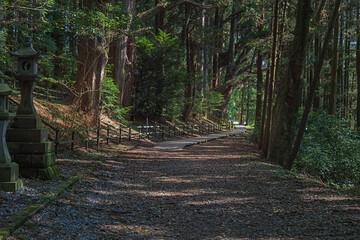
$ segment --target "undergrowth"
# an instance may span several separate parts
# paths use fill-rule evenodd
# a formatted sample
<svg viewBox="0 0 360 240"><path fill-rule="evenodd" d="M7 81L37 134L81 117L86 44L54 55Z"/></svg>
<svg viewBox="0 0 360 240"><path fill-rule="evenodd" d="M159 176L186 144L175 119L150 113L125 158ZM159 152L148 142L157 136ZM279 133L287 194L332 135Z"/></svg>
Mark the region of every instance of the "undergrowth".
<svg viewBox="0 0 360 240"><path fill-rule="evenodd" d="M323 111L319 112L313 112L309 115L306 129L299 153L295 162L294 169L299 172L307 173L315 177L318 177L329 184L338 188L349 190L358 184L360 180L360 141L358 133L350 128L347 122L338 120L335 116L330 115Z"/></svg>

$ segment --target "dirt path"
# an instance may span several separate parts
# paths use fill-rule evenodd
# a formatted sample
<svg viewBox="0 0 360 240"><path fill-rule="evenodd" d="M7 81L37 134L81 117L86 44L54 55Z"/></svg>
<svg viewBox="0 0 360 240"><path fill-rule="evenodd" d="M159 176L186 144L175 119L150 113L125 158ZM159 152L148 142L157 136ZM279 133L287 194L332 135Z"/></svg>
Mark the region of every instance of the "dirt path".
<svg viewBox="0 0 360 240"><path fill-rule="evenodd" d="M75 185L71 191L64 195L56 202L27 223L14 234L12 239L195 239L279 239L283 238L306 239L360 239L360 199L340 196L314 181L284 173L281 169L268 163L259 161L256 147L245 139L244 134L189 147L181 151L164 152L147 148L139 148L121 155L118 159L110 160L100 166L86 178Z"/></svg>

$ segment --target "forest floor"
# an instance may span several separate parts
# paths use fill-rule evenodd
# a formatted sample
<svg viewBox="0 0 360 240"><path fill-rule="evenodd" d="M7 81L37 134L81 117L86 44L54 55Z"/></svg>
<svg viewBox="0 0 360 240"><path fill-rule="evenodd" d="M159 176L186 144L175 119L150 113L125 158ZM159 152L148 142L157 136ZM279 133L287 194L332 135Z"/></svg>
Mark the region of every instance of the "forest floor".
<svg viewBox="0 0 360 240"><path fill-rule="evenodd" d="M173 151L157 150L146 145L126 146L116 150L116 146L104 148L102 153L95 157L91 154L64 156L57 161L64 177L70 177L83 171L84 177L44 210L37 214L14 233L9 239L152 239L286 239L360 239L360 198L342 195L322 184L306 177L285 171L275 165L261 160L256 145L248 141L248 133L187 147L183 150ZM25 194L44 192L50 183L30 181L22 192L10 196L0 195L7 201L12 198L20 203Z"/></svg>

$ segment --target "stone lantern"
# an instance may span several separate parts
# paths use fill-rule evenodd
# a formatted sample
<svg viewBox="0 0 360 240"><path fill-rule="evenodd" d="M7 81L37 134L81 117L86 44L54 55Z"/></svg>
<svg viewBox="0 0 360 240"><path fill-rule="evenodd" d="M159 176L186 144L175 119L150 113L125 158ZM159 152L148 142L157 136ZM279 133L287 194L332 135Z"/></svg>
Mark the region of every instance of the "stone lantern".
<svg viewBox="0 0 360 240"><path fill-rule="evenodd" d="M5 138L9 118L14 116L16 114L9 113L9 108L8 95L16 95L20 93L11 89L10 89L8 85L3 83L4 81L0 72L0 191L15 191L19 189L23 186L23 181L19 177L19 166L16 162L11 162L11 158L8 150Z"/></svg>
<svg viewBox="0 0 360 240"><path fill-rule="evenodd" d="M33 102L33 91L38 80L37 75L37 61L40 57L40 52L36 52L32 47L31 38L27 36L23 45L18 51L10 53L18 59L18 69L15 77L19 82L21 94L21 101L16 113L13 123L7 133L7 137L9 152L13 157L13 161L20 165L20 176L27 178L52 179L59 176L59 172L55 162L54 143L48 140L48 129L44 127L40 118L37 114Z"/></svg>

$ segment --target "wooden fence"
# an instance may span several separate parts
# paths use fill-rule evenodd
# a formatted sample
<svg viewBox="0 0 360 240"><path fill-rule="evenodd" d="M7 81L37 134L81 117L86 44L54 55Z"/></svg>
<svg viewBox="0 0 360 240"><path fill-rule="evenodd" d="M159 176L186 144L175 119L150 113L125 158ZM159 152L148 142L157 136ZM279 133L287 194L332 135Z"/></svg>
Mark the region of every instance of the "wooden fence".
<svg viewBox="0 0 360 240"><path fill-rule="evenodd" d="M217 132L232 127L225 124L215 123L217 124L201 124L179 125L162 125L140 126L133 126L117 127L108 125L103 127L76 129L60 129L53 126L42 119L43 124L49 128L49 140L53 141L55 145L55 152L58 153L59 147L61 145L69 144L72 150L74 150L75 144L84 144L87 149L89 146L89 142L96 141L96 145L99 146L100 140L104 139L107 145L111 140L115 140L119 145L123 140L131 141L131 139L147 137L145 138L160 138L181 136L188 135L198 135ZM18 106L17 102L10 98L8 99Z"/></svg>
<svg viewBox="0 0 360 240"><path fill-rule="evenodd" d="M64 87L63 85L55 83L39 82L35 87L33 93L35 95L46 99L52 102L62 102L69 97L69 90ZM18 80L14 80L9 82L8 83L13 89L20 90L18 83ZM52 89L55 88L57 89Z"/></svg>
<svg viewBox="0 0 360 240"><path fill-rule="evenodd" d="M167 125L139 126L132 126L120 127L108 126L92 128L76 129L57 129L47 123L43 123L47 126L56 134L52 140L54 141L56 154L57 153L60 145L70 144L71 150L74 150L76 144L84 144L85 148L89 148L89 142L95 142L98 147L103 138L108 146L111 139L115 141L118 144L125 140L129 141L136 138L160 138L181 136L211 133L220 131L228 126L220 124L188 125Z"/></svg>

